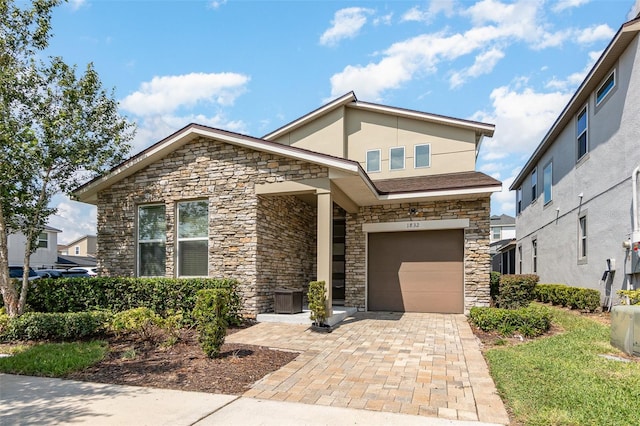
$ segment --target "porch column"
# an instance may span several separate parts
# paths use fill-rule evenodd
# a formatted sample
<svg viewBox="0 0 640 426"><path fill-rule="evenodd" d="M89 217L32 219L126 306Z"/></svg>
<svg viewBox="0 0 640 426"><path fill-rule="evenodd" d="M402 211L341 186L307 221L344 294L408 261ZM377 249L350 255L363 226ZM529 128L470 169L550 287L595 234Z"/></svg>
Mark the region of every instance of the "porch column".
<svg viewBox="0 0 640 426"><path fill-rule="evenodd" d="M317 190L317 281L325 281L325 286L327 298L327 314L329 318L332 314L332 257L333 235L333 205L331 191Z"/></svg>

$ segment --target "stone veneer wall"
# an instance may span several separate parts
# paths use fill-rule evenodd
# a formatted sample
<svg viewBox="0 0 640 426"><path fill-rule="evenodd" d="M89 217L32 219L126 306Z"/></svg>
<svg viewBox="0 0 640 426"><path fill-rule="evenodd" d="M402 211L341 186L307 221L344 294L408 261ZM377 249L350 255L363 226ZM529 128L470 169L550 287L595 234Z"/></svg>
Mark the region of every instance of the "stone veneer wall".
<svg viewBox="0 0 640 426"><path fill-rule="evenodd" d="M397 222L409 221L409 208L416 208L417 212L413 219L418 220L469 219L471 225L464 231L465 311L475 306L489 306L490 302L489 278L490 272L489 238L490 226L490 197L465 200L449 200L407 204L397 204L361 207L357 214L347 214L346 257L346 305L365 309L366 245L366 235L361 228L364 223Z"/></svg>
<svg viewBox="0 0 640 426"><path fill-rule="evenodd" d="M258 198L254 190L254 184L327 177L329 172L326 168L301 161L280 157L204 138L200 138L177 149L166 157L124 179L98 194L98 265L102 274L113 276L136 276L136 221L137 207L142 204L164 203L166 207L166 277L175 277L175 224L176 202L185 200L209 199L209 276L239 279L245 299L245 315L254 316L267 306L264 299L273 271L266 271L264 280L257 265L259 236L258 227ZM273 209L280 211L280 221L299 221L299 216L309 213L309 209L297 204L292 213L290 207L294 204L291 199L273 205ZM262 251L260 256L269 256L269 249L278 253L278 244Z"/></svg>
<svg viewBox="0 0 640 426"><path fill-rule="evenodd" d="M306 291L307 285L316 275L316 229L317 213L316 208L293 196L288 196L258 196L257 257L256 262L258 274L255 291L258 304L258 312L272 312L274 303L273 288L293 288Z"/></svg>

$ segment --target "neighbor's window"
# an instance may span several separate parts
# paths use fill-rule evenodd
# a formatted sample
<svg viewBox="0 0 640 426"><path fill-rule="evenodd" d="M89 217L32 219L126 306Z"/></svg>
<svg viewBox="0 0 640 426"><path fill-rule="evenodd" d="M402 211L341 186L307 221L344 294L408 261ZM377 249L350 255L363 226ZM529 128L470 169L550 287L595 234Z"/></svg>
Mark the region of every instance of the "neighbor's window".
<svg viewBox="0 0 640 426"><path fill-rule="evenodd" d="M492 230L492 238L495 240L499 240L501 237L501 228L499 227L493 227Z"/></svg>
<svg viewBox="0 0 640 426"><path fill-rule="evenodd" d="M80 253L80 248L79 246L75 246L75 255L79 255Z"/></svg>
<svg viewBox="0 0 640 426"><path fill-rule="evenodd" d="M587 216L583 216L579 218L579 259L586 259L587 255Z"/></svg>
<svg viewBox="0 0 640 426"><path fill-rule="evenodd" d="M615 70L611 72L611 73L605 81L596 92L596 105L598 105L611 91L615 86Z"/></svg>
<svg viewBox="0 0 640 426"><path fill-rule="evenodd" d="M381 172L381 152L378 148L377 150L371 150L367 151L366 156L366 172Z"/></svg>
<svg viewBox="0 0 640 426"><path fill-rule="evenodd" d="M40 248L48 248L48 234L45 232L43 232L39 234L38 239L38 243L37 247Z"/></svg>
<svg viewBox="0 0 640 426"><path fill-rule="evenodd" d="M178 276L208 276L208 200L200 200L198 201L182 202L178 203L177 233L178 247Z"/></svg>
<svg viewBox="0 0 640 426"><path fill-rule="evenodd" d="M586 105L577 116L577 126L576 131L577 137L577 141L578 159L582 158L588 151L588 138L587 129L588 125L587 121L588 117L588 111Z"/></svg>
<svg viewBox="0 0 640 426"><path fill-rule="evenodd" d="M430 144L425 144L421 145L415 145L414 162L414 167L417 168L430 167Z"/></svg>
<svg viewBox="0 0 640 426"><path fill-rule="evenodd" d="M138 276L165 276L166 252L165 248L166 238L166 218L164 205L146 205L138 207ZM75 248L79 251L79 246Z"/></svg>
<svg viewBox="0 0 640 426"><path fill-rule="evenodd" d="M533 273L537 273L537 239L533 239L532 242L532 271Z"/></svg>
<svg viewBox="0 0 640 426"><path fill-rule="evenodd" d="M532 202L535 202L537 198L538 193L537 192L537 168L534 168L531 174L531 190Z"/></svg>
<svg viewBox="0 0 640 426"><path fill-rule="evenodd" d="M401 170L405 168L405 147L395 147L390 149L390 170Z"/></svg>
<svg viewBox="0 0 640 426"><path fill-rule="evenodd" d="M522 210L522 187L519 187L516 191L516 214L520 214Z"/></svg>
<svg viewBox="0 0 640 426"><path fill-rule="evenodd" d="M552 180L553 176L552 175L553 163L549 162L543 169L543 181L544 203L546 204L552 200Z"/></svg>

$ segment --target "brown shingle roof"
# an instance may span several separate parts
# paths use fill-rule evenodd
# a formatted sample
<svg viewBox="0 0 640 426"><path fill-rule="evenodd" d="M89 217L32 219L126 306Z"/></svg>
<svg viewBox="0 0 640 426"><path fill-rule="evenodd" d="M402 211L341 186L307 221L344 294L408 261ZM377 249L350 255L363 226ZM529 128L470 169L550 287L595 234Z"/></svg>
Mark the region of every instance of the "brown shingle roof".
<svg viewBox="0 0 640 426"><path fill-rule="evenodd" d="M398 178L372 181L381 194L434 191L464 189L492 186L500 186L501 182L483 173L474 171L472 172L466 172L435 175L405 178Z"/></svg>

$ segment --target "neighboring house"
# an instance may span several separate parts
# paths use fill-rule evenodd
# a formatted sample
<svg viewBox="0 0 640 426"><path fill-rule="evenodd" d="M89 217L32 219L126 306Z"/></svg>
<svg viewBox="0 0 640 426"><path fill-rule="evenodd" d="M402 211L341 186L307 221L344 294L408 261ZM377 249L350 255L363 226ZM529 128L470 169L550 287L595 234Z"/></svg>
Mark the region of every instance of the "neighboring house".
<svg viewBox="0 0 640 426"><path fill-rule="evenodd" d="M78 256L59 254L57 258L56 264L56 268L63 269L68 269L72 267L80 267L84 266L89 267L96 267L97 263L96 258L91 256Z"/></svg>
<svg viewBox="0 0 640 426"><path fill-rule="evenodd" d="M39 236L38 241L38 247L34 253L30 256L30 266L34 269L52 268L56 264L57 258L57 234L63 231L46 225L43 231ZM23 265L24 261L26 238L24 234L20 233L14 233L7 236L8 246L8 260L10 265Z"/></svg>
<svg viewBox="0 0 640 426"><path fill-rule="evenodd" d="M490 243L494 243L503 240L508 240L515 239L516 237L515 218L511 216L504 214L499 215L501 216L495 215L490 216Z"/></svg>
<svg viewBox="0 0 640 426"><path fill-rule="evenodd" d="M514 181L510 189L516 190L517 272L538 274L543 283L562 283L601 290L605 299L619 289L638 285L637 251L628 249L634 226L639 221L632 204L637 175L634 171L640 164L640 23L640 16L621 27ZM637 235L632 242L640 240Z"/></svg>
<svg viewBox="0 0 640 426"><path fill-rule="evenodd" d="M95 257L97 249L97 236L91 235L85 235L65 245L61 245L58 249L58 253L62 255L89 257Z"/></svg>
<svg viewBox="0 0 640 426"><path fill-rule="evenodd" d="M501 190L501 182L475 170L476 158L483 136L493 136L494 125L357 101L351 92L259 139L192 123L116 167L112 171L75 190L77 200L98 205L98 264L102 275L190 277L201 276L237 278L241 283L247 316L272 311L275 287L304 288L312 279L326 281L328 300L363 310L446 312L464 312L475 306L489 305L489 206L491 193Z"/></svg>
<svg viewBox="0 0 640 426"><path fill-rule="evenodd" d="M492 215L490 219L490 252L492 259L492 270L504 274L515 274L515 240L516 236L515 223L515 218L505 214L498 215Z"/></svg>

